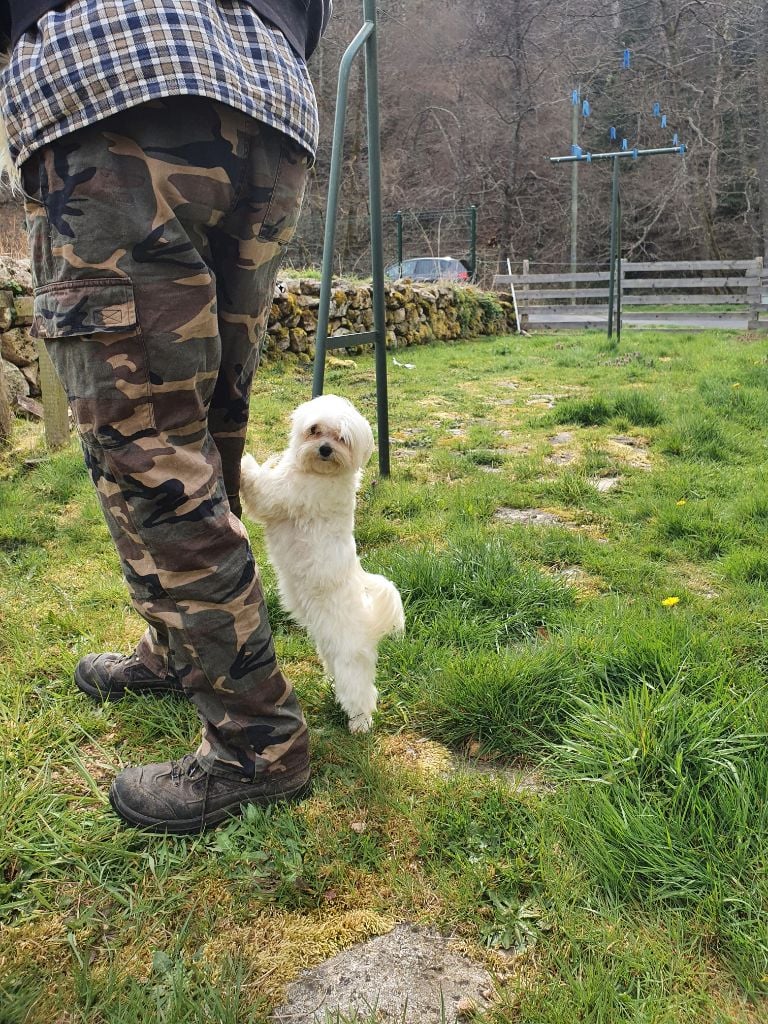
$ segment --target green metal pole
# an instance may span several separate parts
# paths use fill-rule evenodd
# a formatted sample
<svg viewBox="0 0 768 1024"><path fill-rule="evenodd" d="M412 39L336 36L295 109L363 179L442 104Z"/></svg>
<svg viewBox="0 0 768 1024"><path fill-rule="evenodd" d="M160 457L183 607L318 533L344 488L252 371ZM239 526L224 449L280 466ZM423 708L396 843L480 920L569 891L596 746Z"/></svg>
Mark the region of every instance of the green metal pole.
<svg viewBox="0 0 768 1024"><path fill-rule="evenodd" d="M381 163L378 78L378 51L376 27L376 0L364 0L364 16L367 23L372 25L373 29L367 39L365 54L369 174L369 194L371 225L371 249L373 302L375 342L374 348L377 388L377 408L379 471L382 476L390 476L390 466L386 338L386 311L384 281L384 261L381 180Z"/></svg>
<svg viewBox="0 0 768 1024"><path fill-rule="evenodd" d="M349 81L354 58L374 31L374 25L366 23L357 34L344 53L340 64L329 183L329 190L324 239L320 304L318 312L318 324L316 338L312 396L317 397L323 393L331 294L338 200L340 190Z"/></svg>
<svg viewBox="0 0 768 1024"><path fill-rule="evenodd" d="M613 165L610 247L610 268L608 310L608 341L612 340L613 334L613 323L615 303L616 279L616 254L619 202L619 160L614 158Z"/></svg>
<svg viewBox="0 0 768 1024"><path fill-rule="evenodd" d="M617 231L616 265L617 269L617 302L616 329L617 345L620 344L622 327L622 208L621 195L619 191L618 202Z"/></svg>
<svg viewBox="0 0 768 1024"><path fill-rule="evenodd" d="M403 216L402 211L398 211L395 215L397 236L397 251L398 277L402 277L403 249Z"/></svg>
<svg viewBox="0 0 768 1024"><path fill-rule="evenodd" d="M575 274L578 269L577 261L578 241L579 171L579 161L574 161L572 169L571 188L570 233L570 265L571 273ZM580 109L578 103L573 103L572 108L572 144L575 148L578 144L579 118ZM577 285L573 280L571 287L576 289ZM571 299L571 304L575 304L576 299ZM579 96L581 87L579 85Z"/></svg>
<svg viewBox="0 0 768 1024"><path fill-rule="evenodd" d="M470 207L470 248L471 280L475 280L477 268L477 206L473 203Z"/></svg>

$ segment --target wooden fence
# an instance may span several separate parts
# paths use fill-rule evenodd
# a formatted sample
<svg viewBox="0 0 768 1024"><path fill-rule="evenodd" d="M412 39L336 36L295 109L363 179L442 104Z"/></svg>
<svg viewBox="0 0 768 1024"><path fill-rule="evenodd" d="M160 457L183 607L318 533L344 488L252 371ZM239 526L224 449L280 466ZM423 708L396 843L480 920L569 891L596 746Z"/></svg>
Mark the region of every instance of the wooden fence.
<svg viewBox="0 0 768 1024"><path fill-rule="evenodd" d="M665 261L622 264L621 287L621 305L623 318L641 322L671 322L684 316L688 327L695 327L697 320L708 326L714 319L725 328L731 323L752 330L768 330L768 321L760 321L760 311L768 312L768 303L763 304L768 284L761 257L748 260L703 261ZM607 325L609 272L547 274L530 273L528 261L524 261L523 274L496 275L493 289L509 291L513 286L521 315L540 326L578 327ZM657 307L676 307L671 312ZM738 307L724 310L716 307Z"/></svg>

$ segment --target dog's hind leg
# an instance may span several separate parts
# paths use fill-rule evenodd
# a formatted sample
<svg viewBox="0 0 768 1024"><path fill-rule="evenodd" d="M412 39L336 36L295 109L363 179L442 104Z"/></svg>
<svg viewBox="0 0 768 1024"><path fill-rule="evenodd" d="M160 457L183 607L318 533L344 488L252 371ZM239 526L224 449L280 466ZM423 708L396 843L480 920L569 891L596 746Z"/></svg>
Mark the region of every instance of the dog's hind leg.
<svg viewBox="0 0 768 1024"><path fill-rule="evenodd" d="M378 692L374 684L376 665L376 652L362 651L353 652L335 652L330 657L324 658L333 680L334 690L338 702L348 716L350 731L354 733L370 731L373 714L376 707Z"/></svg>

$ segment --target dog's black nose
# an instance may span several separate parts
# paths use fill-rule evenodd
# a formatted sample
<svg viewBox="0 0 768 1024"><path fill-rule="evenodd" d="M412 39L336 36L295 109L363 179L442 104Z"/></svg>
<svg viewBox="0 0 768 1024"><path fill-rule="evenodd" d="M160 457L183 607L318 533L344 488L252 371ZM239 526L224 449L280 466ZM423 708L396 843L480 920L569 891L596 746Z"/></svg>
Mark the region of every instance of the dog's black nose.
<svg viewBox="0 0 768 1024"><path fill-rule="evenodd" d="M323 444L318 450L321 457L325 458L329 458L333 453L333 447L327 444Z"/></svg>

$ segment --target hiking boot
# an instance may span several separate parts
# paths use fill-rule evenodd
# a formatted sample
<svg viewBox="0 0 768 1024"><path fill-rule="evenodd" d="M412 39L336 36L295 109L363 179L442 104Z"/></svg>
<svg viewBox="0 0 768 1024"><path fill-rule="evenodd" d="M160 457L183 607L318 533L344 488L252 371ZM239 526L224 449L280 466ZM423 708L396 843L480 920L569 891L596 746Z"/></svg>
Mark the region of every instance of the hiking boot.
<svg viewBox="0 0 768 1024"><path fill-rule="evenodd" d="M91 654L81 659L75 668L74 677L76 684L81 691L101 701L114 701L122 699L128 693L147 695L173 694L183 696L183 688L176 674L171 670L164 676L157 676L142 663L135 652L129 656L113 653Z"/></svg>
<svg viewBox="0 0 768 1024"><path fill-rule="evenodd" d="M129 824L149 831L179 834L197 833L216 825L239 813L248 804L264 805L280 801L292 801L300 799L308 793L310 786L310 763L298 770L257 775L253 780L244 776L239 779L213 775L202 769L195 755L189 754L179 761L125 768L115 779L109 793L110 803L118 815Z"/></svg>

